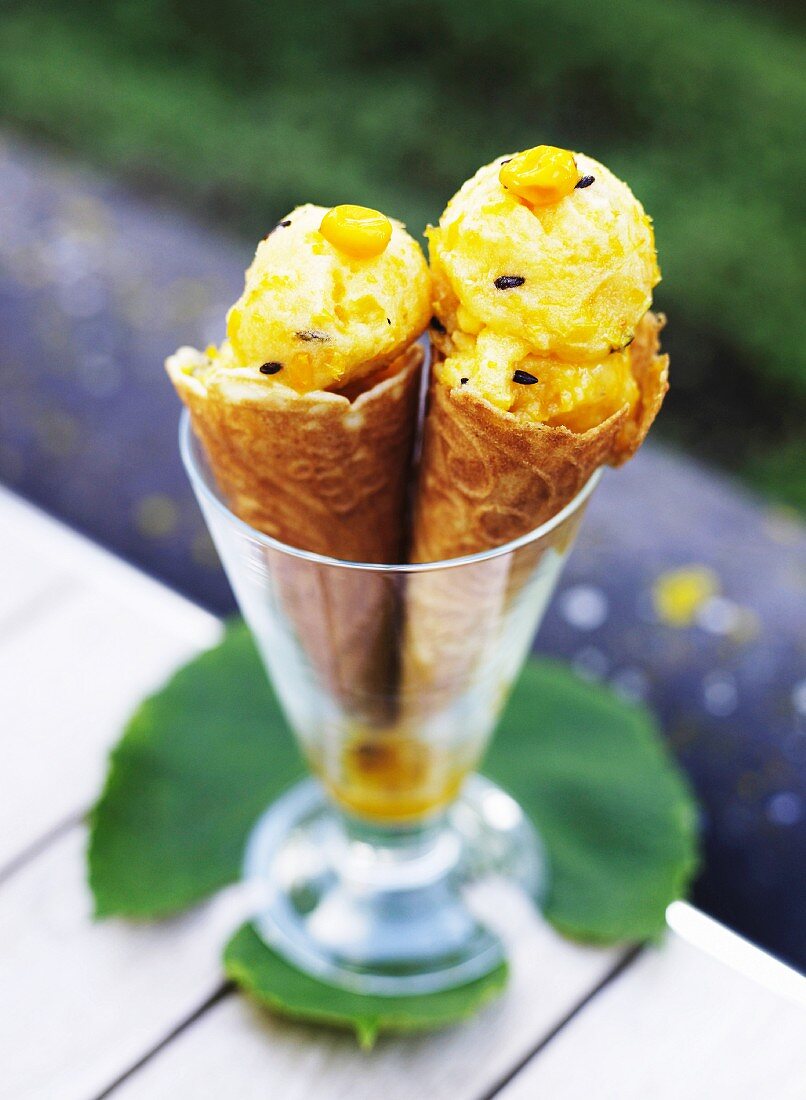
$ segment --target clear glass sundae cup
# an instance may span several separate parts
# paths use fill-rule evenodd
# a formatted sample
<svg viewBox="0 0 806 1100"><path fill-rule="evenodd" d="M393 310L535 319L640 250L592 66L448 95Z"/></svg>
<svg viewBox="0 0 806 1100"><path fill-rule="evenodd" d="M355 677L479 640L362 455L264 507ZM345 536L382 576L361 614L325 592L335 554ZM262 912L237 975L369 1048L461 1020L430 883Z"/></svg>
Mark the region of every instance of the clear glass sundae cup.
<svg viewBox="0 0 806 1100"><path fill-rule="evenodd" d="M239 605L312 776L283 794L258 820L247 845L243 873L259 887L261 902L254 923L267 943L296 966L321 980L362 993L395 996L439 991L477 979L497 967L504 957L500 938L476 913L474 897L485 880L503 877L537 897L546 884L539 840L516 802L500 788L474 774L555 587L598 473L559 514L522 538L480 554L427 564L391 565L336 560L288 546L248 526L228 509L185 411L179 432L183 461Z"/></svg>

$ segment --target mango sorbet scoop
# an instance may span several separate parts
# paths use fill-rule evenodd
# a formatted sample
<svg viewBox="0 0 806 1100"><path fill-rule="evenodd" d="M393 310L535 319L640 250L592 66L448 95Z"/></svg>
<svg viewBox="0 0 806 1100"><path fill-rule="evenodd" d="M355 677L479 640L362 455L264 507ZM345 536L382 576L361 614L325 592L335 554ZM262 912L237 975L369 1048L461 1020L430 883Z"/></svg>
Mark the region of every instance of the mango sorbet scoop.
<svg viewBox="0 0 806 1100"><path fill-rule="evenodd" d="M303 205L284 217L259 244L241 296L227 314L227 340L201 351L184 346L166 361L166 369L187 408L219 485L232 510L253 527L295 547L353 561L397 562L403 553L405 499L414 434L422 351L416 343L430 318L430 277L423 253L401 224L364 207Z"/></svg>
<svg viewBox="0 0 806 1100"><path fill-rule="evenodd" d="M651 221L626 184L590 156L548 146L500 158L479 170L453 197L429 237L435 310L431 329L434 357L414 535L413 561L426 561L478 552L522 536L564 508L601 464L620 465L638 450L667 390L668 359L658 354L658 335L662 322L649 311L653 288L660 280Z"/></svg>

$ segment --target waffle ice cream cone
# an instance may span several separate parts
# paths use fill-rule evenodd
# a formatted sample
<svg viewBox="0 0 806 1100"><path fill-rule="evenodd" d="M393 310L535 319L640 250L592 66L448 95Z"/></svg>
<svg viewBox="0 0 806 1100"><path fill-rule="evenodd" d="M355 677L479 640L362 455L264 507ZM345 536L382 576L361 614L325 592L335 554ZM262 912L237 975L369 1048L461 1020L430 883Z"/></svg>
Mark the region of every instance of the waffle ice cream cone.
<svg viewBox="0 0 806 1100"><path fill-rule="evenodd" d="M433 357L413 525L411 562L433 562L480 553L522 537L562 512L601 466L625 463L641 445L668 389L668 358L660 354L658 335L664 321L649 311L652 289L659 279L651 224L629 188L593 159L545 146L484 166L450 201L437 227L429 231L434 288ZM550 535L504 555L462 568L464 584L454 584L450 569L412 576L408 592L401 693L405 699L429 698L436 711L461 701L469 683L489 699L504 691L516 671L553 587L582 515L578 508L557 524ZM509 660L501 651L503 638L518 638Z"/></svg>
<svg viewBox="0 0 806 1100"><path fill-rule="evenodd" d="M187 351L169 359L168 371L186 407L216 481L231 510L248 525L290 546L347 561L398 562L404 551L410 466L421 383L422 347L415 343L391 364L387 376L371 384L353 400L331 393L296 394L289 390L261 388L258 381L250 398L240 391L236 400L219 388L204 389L187 371ZM302 562L280 550L261 550L286 617L324 684L358 720L377 723L386 712L396 670L394 633L395 607L381 574L361 574L335 566Z"/></svg>
<svg viewBox="0 0 806 1100"><path fill-rule="evenodd" d="M381 380L370 382L354 400L333 392L297 393L287 387L268 387L257 381L240 380L234 391L225 383L206 386L187 367L197 353L185 348L167 361L168 372L186 407L217 482L232 511L252 527L292 547L350 561L399 562L403 546L410 461L414 438L423 352L417 342L392 361Z"/></svg>
<svg viewBox="0 0 806 1100"><path fill-rule="evenodd" d="M563 511L603 464L620 465L633 455L644 439L668 388L668 357L659 353L658 334L664 321L649 312L639 325L632 348L633 370L642 396L634 409L624 406L601 424L583 433L537 423L513 424L510 416L462 391L446 391L437 381L432 381L414 526L413 561L436 561L473 554L516 540ZM572 543L585 509L575 511L551 533L550 539L526 544L513 554L463 567L461 588L455 584L450 570L412 576L407 595L407 627L403 679L403 694L412 700L427 698L433 708L445 706L496 646L496 638L504 633L504 619L525 585L531 582L548 547L561 553Z"/></svg>
<svg viewBox="0 0 806 1100"><path fill-rule="evenodd" d="M664 321L649 311L639 323L629 352L640 398L633 408L623 406L599 424L579 434L564 426L519 420L460 387L450 389L432 379L419 478L411 560L421 563L477 553L519 538L560 512L576 495L600 466L624 464L642 443L658 411L668 387L668 356L659 354L659 333Z"/></svg>
<svg viewBox="0 0 806 1100"><path fill-rule="evenodd" d="M227 341L203 351L183 347L166 361L166 369L188 412L216 483L230 510L249 526L293 548L351 562L388 563L400 561L405 552L411 458L415 438L424 352L418 340L430 313L430 279L422 251L401 225L365 208L301 206L264 237L246 274L245 289L227 317ZM378 722L392 692L396 674L394 634L398 603L380 574L361 575L343 567L307 561L267 545L257 551L286 624L323 686L356 721Z"/></svg>

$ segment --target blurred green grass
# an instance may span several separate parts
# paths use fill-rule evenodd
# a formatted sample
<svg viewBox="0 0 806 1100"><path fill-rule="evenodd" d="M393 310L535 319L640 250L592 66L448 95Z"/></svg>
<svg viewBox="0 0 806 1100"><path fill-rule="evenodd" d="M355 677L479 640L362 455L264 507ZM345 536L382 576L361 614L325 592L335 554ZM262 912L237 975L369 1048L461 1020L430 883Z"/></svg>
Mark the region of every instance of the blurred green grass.
<svg viewBox="0 0 806 1100"><path fill-rule="evenodd" d="M806 172L804 53L794 4L781 0L772 9L706 0L609 0L512 0L499 6L465 0L359 0L341 5L240 0L110 0L36 1L6 5L0 16L0 112L11 125L50 139L149 188L157 188L254 238L298 201L366 203L396 213L418 233L469 173L501 152L544 142L585 149L628 179L655 219L664 278L656 299L672 318L667 341L674 358L674 384L660 428L690 449L737 471L770 495L805 507L806 442L802 427L806 410L802 197Z"/></svg>

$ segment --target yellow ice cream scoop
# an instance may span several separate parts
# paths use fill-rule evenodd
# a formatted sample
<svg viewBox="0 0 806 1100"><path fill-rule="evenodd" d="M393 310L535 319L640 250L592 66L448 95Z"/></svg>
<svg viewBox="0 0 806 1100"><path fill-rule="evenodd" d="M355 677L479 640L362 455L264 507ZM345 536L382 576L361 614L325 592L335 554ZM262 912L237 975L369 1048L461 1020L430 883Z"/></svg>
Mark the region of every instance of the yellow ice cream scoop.
<svg viewBox="0 0 806 1100"><path fill-rule="evenodd" d="M227 316L227 340L212 362L217 370L253 371L266 377L268 384L280 383L301 393L343 387L373 373L393 359L422 333L430 317L431 281L423 251L401 224L372 209L345 205L330 209L308 204L292 211L263 239L246 274L244 291Z"/></svg>
<svg viewBox="0 0 806 1100"><path fill-rule="evenodd" d="M576 364L532 353L524 341L496 333L486 328L477 336L468 336L460 332L454 333L454 348L448 358L436 357L434 367L437 380L449 388L460 388L521 420L566 427L576 432L584 432L601 423L625 405L632 409L640 396L632 368L630 348L608 354L600 363Z"/></svg>
<svg viewBox="0 0 806 1100"><path fill-rule="evenodd" d="M611 352L626 346L651 302L652 290L660 279L651 222L629 187L593 158L548 146L540 146L483 166L451 199L436 228L428 230L437 316L446 330L477 336L484 330L522 341L530 353L576 363L601 363Z"/></svg>

